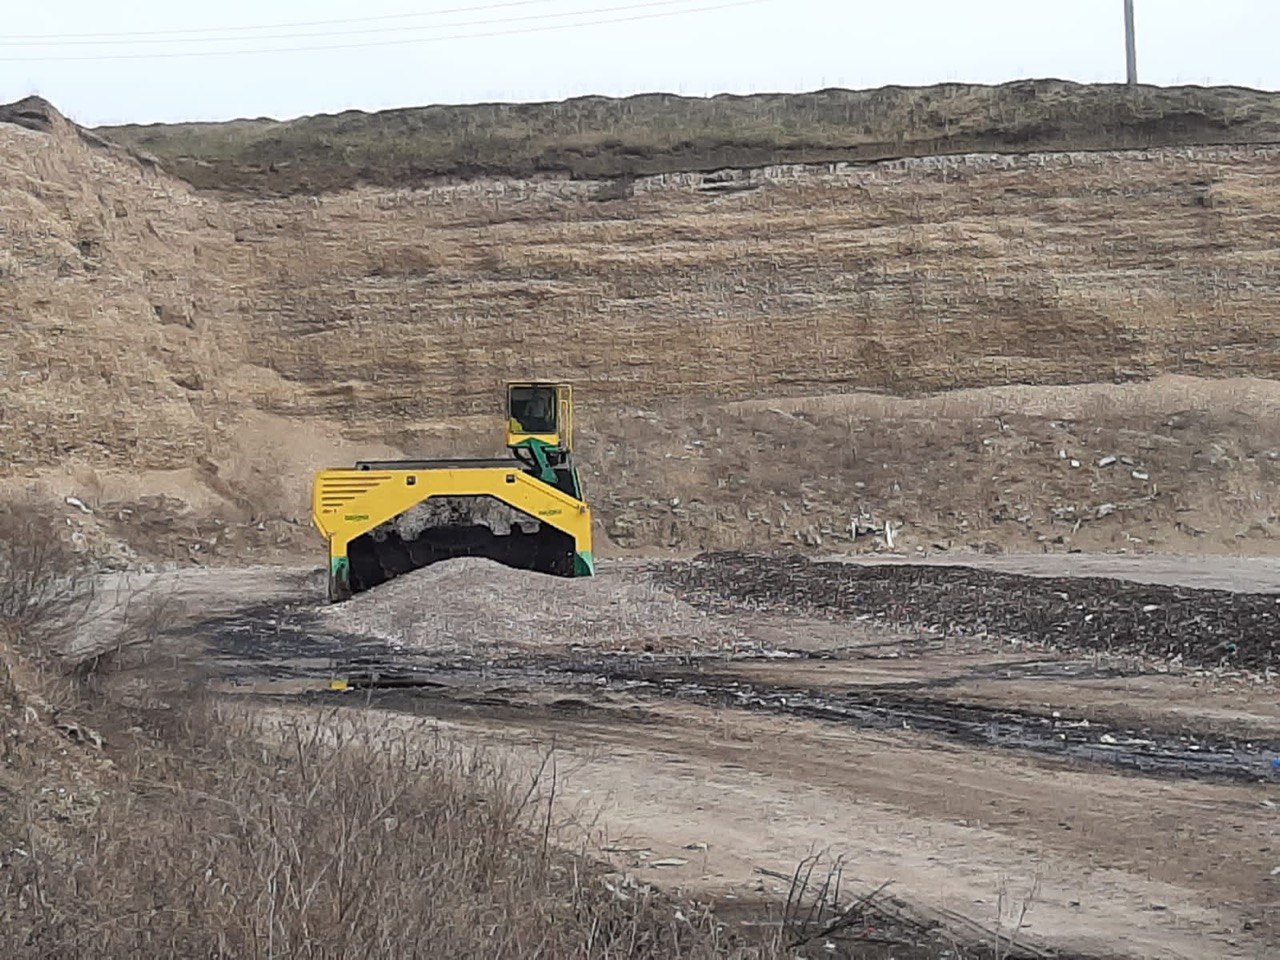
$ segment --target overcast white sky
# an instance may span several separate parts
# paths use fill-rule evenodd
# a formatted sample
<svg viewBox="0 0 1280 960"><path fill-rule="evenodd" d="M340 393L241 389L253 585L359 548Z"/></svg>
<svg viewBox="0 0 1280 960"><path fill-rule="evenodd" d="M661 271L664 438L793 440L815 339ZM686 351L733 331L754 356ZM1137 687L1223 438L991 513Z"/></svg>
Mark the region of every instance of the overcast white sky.
<svg viewBox="0 0 1280 960"><path fill-rule="evenodd" d="M415 0L223 0L217 4L148 0L46 0L8 18L0 38L0 103L38 92L82 124L297 115L437 103L556 99L585 94L621 95L659 90L694 95L964 81L994 83L1028 76L1111 82L1124 79L1122 0ZM1230 84L1280 90L1280 0L1136 0L1140 80L1158 84Z"/></svg>

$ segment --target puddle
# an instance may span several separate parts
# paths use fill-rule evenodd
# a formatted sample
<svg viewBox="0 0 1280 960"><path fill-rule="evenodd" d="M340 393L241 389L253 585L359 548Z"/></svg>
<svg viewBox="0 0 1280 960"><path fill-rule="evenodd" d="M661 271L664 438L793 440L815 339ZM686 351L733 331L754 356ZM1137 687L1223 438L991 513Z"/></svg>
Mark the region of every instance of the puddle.
<svg viewBox="0 0 1280 960"><path fill-rule="evenodd" d="M200 628L226 679L345 679L351 689L396 691L438 696L453 691L479 705L507 705L494 684L563 688L585 707L602 694L621 694L657 700L674 699L723 707L791 715L881 731L902 730L993 749L1018 750L1161 776L1280 781L1272 760L1280 754L1280 744L1219 737L1196 737L1092 723L1081 719L958 704L898 688L872 687L834 694L717 676L715 670L725 657L575 654L482 661L466 656L449 657L399 649L387 641L326 632L310 615L282 616L279 610L266 608L208 621Z"/></svg>

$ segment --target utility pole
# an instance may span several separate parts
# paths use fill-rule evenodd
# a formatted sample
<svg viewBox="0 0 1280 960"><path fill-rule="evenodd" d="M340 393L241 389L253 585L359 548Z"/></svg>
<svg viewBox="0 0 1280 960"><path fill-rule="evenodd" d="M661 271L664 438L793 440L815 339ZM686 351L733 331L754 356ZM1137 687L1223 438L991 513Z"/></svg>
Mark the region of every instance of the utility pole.
<svg viewBox="0 0 1280 960"><path fill-rule="evenodd" d="M1134 6L1134 0L1124 0L1124 7L1126 42L1127 82L1130 87L1135 87L1138 81L1137 76L1135 29Z"/></svg>

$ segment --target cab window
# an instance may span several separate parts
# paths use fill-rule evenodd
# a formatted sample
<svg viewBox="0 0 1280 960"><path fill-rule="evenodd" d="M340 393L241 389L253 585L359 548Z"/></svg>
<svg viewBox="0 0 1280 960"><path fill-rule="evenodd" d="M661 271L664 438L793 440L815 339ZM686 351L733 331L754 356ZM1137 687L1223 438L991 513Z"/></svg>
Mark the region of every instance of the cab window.
<svg viewBox="0 0 1280 960"><path fill-rule="evenodd" d="M556 432L555 411L555 391L553 387L513 387L510 391L509 403L511 419L518 425L520 431L526 433L549 434Z"/></svg>

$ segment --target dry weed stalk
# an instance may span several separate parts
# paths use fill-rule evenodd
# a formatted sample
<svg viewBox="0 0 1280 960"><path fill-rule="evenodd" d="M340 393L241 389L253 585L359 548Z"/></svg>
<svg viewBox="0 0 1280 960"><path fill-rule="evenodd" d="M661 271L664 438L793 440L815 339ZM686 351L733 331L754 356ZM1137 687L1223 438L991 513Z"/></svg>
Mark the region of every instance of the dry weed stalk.
<svg viewBox="0 0 1280 960"><path fill-rule="evenodd" d="M873 889L856 896L852 901L842 905L841 899L844 880L844 860L839 857L827 865L815 881L815 873L824 863L823 855L812 855L801 860L791 877L783 918L783 926L789 950L797 950L817 941L825 941L862 926L867 926L876 918L880 896L891 885L888 881Z"/></svg>
<svg viewBox="0 0 1280 960"><path fill-rule="evenodd" d="M0 639L10 646L20 646L39 657L50 654L52 641L66 637L89 613L95 594L95 583L87 572L83 560L64 539L56 523L46 516L19 505L0 513Z"/></svg>
<svg viewBox="0 0 1280 960"><path fill-rule="evenodd" d="M193 955L224 957L398 957L419 956L694 957L762 955L729 943L711 917L647 897L621 899L596 880L592 865L557 853L550 843L554 758L525 786L484 754L452 748L421 729L351 723L328 711L273 722L197 700L168 716L164 737L139 737L117 760L129 783L104 803L72 858L29 836L26 857L0 873L0 948L6 956Z"/></svg>

